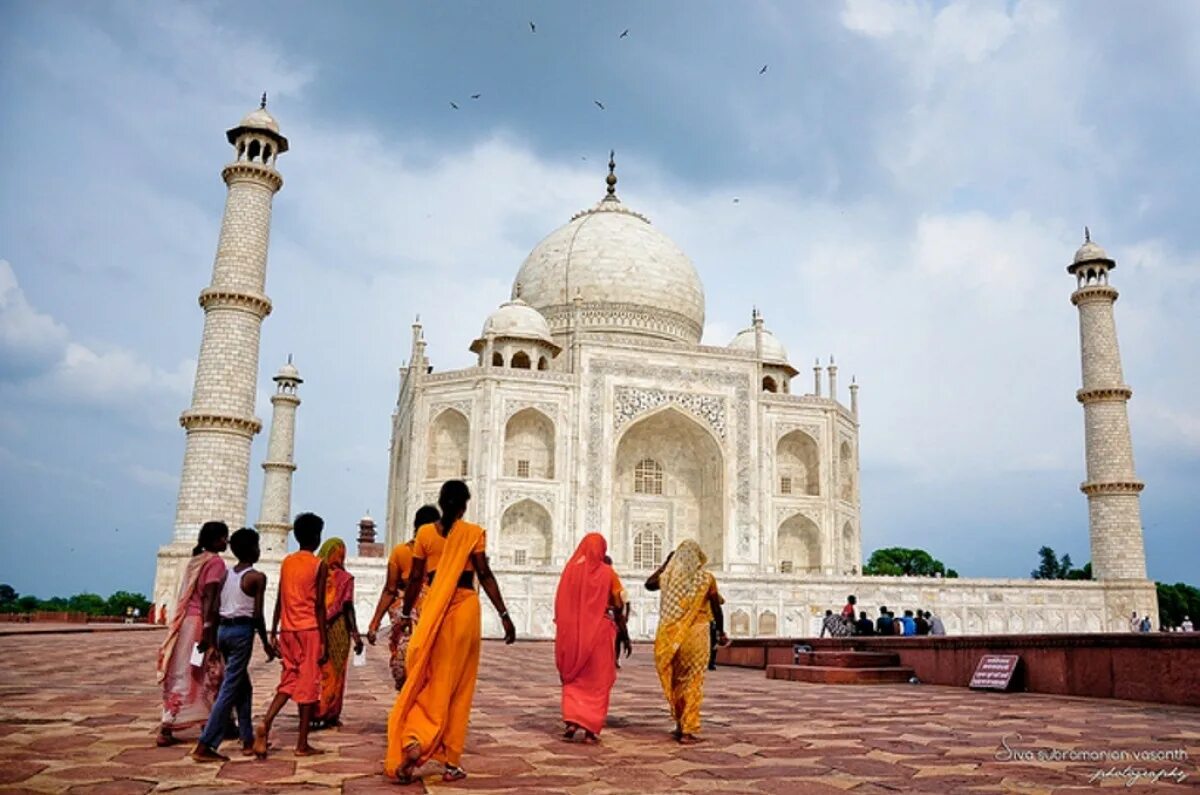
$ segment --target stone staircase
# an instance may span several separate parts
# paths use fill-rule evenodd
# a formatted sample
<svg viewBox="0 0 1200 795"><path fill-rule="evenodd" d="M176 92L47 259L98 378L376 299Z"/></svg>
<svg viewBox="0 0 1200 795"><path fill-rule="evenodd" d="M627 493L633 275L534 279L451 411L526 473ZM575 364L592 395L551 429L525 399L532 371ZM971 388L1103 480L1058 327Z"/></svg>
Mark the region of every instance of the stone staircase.
<svg viewBox="0 0 1200 795"><path fill-rule="evenodd" d="M884 684L907 683L914 674L913 669L901 666L898 655L891 653L848 651L811 651L796 653L795 664L774 664L766 666L766 678L824 684Z"/></svg>

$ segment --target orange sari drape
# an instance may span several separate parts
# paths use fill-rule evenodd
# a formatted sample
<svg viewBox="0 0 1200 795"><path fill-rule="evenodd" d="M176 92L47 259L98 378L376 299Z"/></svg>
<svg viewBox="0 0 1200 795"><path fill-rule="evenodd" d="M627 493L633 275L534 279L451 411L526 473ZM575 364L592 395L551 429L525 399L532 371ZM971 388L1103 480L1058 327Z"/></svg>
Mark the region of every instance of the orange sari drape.
<svg viewBox="0 0 1200 795"><path fill-rule="evenodd" d="M482 527L459 520L446 538L434 578L423 595L421 613L409 643L406 661L407 679L389 715L385 773L393 778L404 762L404 749L415 742L421 747L421 765L430 759L457 766L463 751L478 669L481 639L479 594L473 589L458 588L458 581L483 533Z"/></svg>
<svg viewBox="0 0 1200 795"><path fill-rule="evenodd" d="M613 568L605 562L606 542L600 534L592 533L585 536L564 570L557 589L555 605L555 657L562 684L562 713L564 722L575 724L594 734L599 734L606 720L611 691L616 679L614 648L616 627L608 612L609 598L613 585Z"/></svg>

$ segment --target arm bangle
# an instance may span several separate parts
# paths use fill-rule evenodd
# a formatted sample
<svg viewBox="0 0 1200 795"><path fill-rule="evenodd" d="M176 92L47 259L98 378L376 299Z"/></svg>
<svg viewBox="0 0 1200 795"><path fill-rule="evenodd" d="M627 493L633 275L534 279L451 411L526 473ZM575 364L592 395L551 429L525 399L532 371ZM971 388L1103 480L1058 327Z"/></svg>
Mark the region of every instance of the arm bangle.
<svg viewBox="0 0 1200 795"><path fill-rule="evenodd" d="M509 614L507 610L502 610L504 611L500 611L499 615L501 618L505 618L509 617Z"/></svg>

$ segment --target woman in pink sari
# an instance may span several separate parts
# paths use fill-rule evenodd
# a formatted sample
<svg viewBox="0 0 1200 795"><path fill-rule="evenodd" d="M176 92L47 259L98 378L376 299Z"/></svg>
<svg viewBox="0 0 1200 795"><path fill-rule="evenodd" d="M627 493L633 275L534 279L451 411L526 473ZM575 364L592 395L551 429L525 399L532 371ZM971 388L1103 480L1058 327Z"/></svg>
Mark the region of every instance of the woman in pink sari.
<svg viewBox="0 0 1200 795"><path fill-rule="evenodd" d="M157 662L157 680L163 687L162 719L156 741L160 747L181 742L174 735L174 730L203 725L207 720L224 675L224 664L216 643L220 591L228 569L219 554L227 548L229 532L224 522L206 522L200 530L198 543L183 569L179 590L167 635L160 649ZM192 665L191 660L194 646L203 654L201 666Z"/></svg>
<svg viewBox="0 0 1200 795"><path fill-rule="evenodd" d="M354 605L354 577L345 569L346 545L340 537L325 540L317 555L329 566L325 598L327 634L327 659L321 667L321 693L317 709L314 715L314 728L321 729L340 725L340 715L342 710L348 670L348 660L352 642L356 653L362 652L363 644L357 626Z"/></svg>
<svg viewBox="0 0 1200 795"><path fill-rule="evenodd" d="M555 611L556 632L555 657L562 684L562 712L565 725L563 740L572 741L579 728L584 729L584 743L595 743L606 720L611 690L616 680L616 661L613 653L614 641L619 639L627 656L632 652L625 624L621 583L612 566L605 562L606 542L600 534L590 532L581 542L563 572L556 594Z"/></svg>

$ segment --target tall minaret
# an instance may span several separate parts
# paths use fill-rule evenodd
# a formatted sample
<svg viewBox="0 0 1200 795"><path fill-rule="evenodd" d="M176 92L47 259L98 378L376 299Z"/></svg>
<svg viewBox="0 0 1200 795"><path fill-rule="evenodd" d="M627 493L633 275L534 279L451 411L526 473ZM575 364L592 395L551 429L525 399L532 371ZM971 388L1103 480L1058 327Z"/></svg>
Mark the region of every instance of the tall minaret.
<svg viewBox="0 0 1200 795"><path fill-rule="evenodd" d="M1085 227L1085 241L1066 270L1077 278L1077 289L1070 298L1079 310L1083 384L1076 397L1084 407L1087 480L1079 487L1088 498L1092 570L1096 580L1146 580L1145 552L1138 496L1145 484L1136 478L1126 404L1133 392L1124 382L1113 310L1119 292L1108 284L1108 275L1117 265L1103 249L1090 240L1090 233Z"/></svg>
<svg viewBox="0 0 1200 795"><path fill-rule="evenodd" d="M261 550L264 556L282 556L286 550L287 536L290 529L292 476L296 468L293 458L296 414L300 401L297 392L298 385L303 382L289 355L288 360L273 379L277 385L275 394L271 398L273 412L266 459L262 465L265 472L259 518L255 526L259 530Z"/></svg>
<svg viewBox="0 0 1200 795"><path fill-rule="evenodd" d="M200 524L209 520L223 520L233 529L245 523L251 442L262 426L255 412L261 322L272 308L264 292L272 202L283 181L275 167L277 156L289 149L275 119L266 111L266 94L259 106L226 134L235 151L235 160L221 171L228 189L211 284L200 293L199 302L206 313L191 407L179 417L187 436L174 531L175 543L194 544Z"/></svg>

